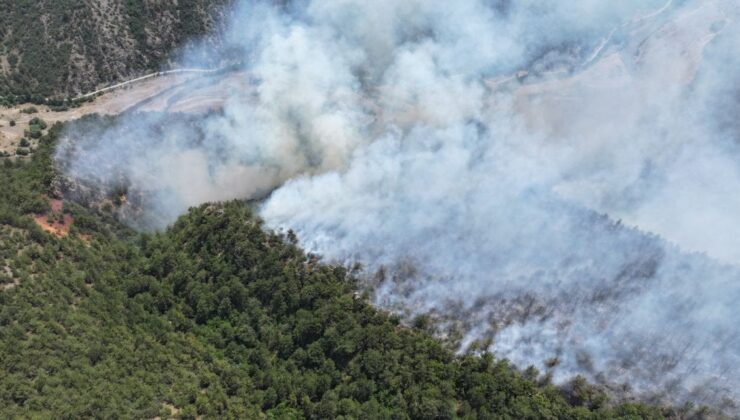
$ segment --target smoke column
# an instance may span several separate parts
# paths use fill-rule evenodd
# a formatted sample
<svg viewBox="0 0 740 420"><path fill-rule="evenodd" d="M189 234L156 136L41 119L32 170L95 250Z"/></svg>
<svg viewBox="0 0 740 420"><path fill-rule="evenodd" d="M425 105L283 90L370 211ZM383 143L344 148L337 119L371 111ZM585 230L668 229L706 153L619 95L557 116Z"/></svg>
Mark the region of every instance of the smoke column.
<svg viewBox="0 0 740 420"><path fill-rule="evenodd" d="M68 132L57 153L61 169L78 180L109 185L124 180L128 188L145 196L143 225L163 227L189 206L212 200L267 197L260 206L261 216L275 229L293 229L307 248L336 263L363 263L365 284L378 305L411 317L429 313L443 331L451 330L460 335L460 350L483 346L523 367L533 364L551 372L558 383L578 374L616 389L628 382L632 394L674 402L691 401L717 404L740 397L740 212L740 58L739 6L730 0L641 1L377 1L309 1L278 7L260 3L242 3L226 36L233 49L242 52L251 88L231 95L221 112L185 123L170 124L167 115L127 115L105 129L78 124Z"/></svg>

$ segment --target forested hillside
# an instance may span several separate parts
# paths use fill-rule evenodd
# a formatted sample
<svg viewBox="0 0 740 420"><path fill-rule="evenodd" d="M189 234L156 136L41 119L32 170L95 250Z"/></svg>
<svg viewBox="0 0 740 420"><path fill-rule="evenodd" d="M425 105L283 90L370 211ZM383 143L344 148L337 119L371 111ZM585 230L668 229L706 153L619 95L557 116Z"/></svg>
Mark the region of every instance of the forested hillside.
<svg viewBox="0 0 740 420"><path fill-rule="evenodd" d="M152 418L158 416L226 418L512 418L659 418L680 413L639 404L611 405L602 392L577 380L563 391L531 369L521 373L489 354L457 356L424 331L402 325L397 318L377 310L356 293L353 277L343 268L328 265L301 251L290 233L282 235L267 231L244 202L208 204L192 209L163 234L139 234L122 227L107 215L94 213L71 202L48 201L55 174L49 157L60 128L57 124L41 141L31 160L4 160L0 167L0 335L0 418ZM66 225L56 235L42 231L38 224Z"/></svg>
<svg viewBox="0 0 740 420"><path fill-rule="evenodd" d="M206 34L222 21L230 0L190 0L186 1L120 0L105 1L87 0L0 0L0 95L7 101L36 101L49 97L66 97L92 90L96 87L155 69L166 63L176 49L189 39ZM217 38L206 37L204 42L218 44Z"/></svg>

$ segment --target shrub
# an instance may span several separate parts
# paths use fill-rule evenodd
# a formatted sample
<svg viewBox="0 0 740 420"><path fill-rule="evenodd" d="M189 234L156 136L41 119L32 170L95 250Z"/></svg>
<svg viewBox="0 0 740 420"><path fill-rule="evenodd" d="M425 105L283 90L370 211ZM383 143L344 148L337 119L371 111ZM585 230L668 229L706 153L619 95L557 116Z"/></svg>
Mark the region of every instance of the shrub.
<svg viewBox="0 0 740 420"><path fill-rule="evenodd" d="M30 130L27 130L23 133L28 137L34 139L39 139L42 135L42 133L38 126L32 126Z"/></svg>
<svg viewBox="0 0 740 420"><path fill-rule="evenodd" d="M35 117L29 121L29 126L37 126L42 130L47 128L48 126L46 122L42 119L38 117Z"/></svg>

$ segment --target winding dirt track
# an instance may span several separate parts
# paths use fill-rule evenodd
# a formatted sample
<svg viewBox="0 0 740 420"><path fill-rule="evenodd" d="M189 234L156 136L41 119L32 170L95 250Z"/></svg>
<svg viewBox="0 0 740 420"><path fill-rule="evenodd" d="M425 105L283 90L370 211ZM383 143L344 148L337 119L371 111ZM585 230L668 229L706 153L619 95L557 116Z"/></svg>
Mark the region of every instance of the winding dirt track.
<svg viewBox="0 0 740 420"><path fill-rule="evenodd" d="M74 100L82 100L101 94L122 88L152 78L171 75L192 73L199 74L212 74L222 70L220 69L203 69L191 68L189 69L176 69L165 71L155 72L139 77L103 88L97 90L89 93L77 96Z"/></svg>

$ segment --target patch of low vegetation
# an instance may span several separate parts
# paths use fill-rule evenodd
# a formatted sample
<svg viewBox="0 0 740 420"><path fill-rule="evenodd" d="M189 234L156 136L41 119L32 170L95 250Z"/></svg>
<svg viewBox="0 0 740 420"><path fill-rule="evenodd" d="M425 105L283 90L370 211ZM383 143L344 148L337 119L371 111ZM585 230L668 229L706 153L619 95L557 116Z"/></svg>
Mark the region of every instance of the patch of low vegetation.
<svg viewBox="0 0 740 420"><path fill-rule="evenodd" d="M29 122L29 126L32 127L36 126L39 130L43 130L48 127L47 123L45 121L38 117L33 117Z"/></svg>
<svg viewBox="0 0 740 420"><path fill-rule="evenodd" d="M45 121L37 117L35 117L29 121L29 127L24 133L25 136L32 139L39 139L43 134L43 130L47 129L47 125ZM22 144L25 139L21 139L21 146L26 147Z"/></svg>

